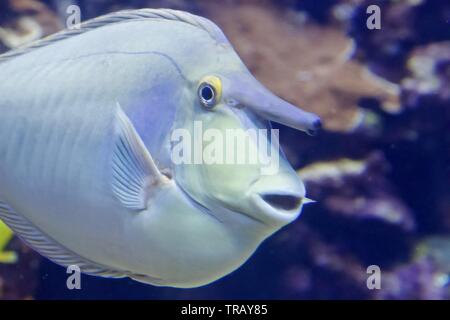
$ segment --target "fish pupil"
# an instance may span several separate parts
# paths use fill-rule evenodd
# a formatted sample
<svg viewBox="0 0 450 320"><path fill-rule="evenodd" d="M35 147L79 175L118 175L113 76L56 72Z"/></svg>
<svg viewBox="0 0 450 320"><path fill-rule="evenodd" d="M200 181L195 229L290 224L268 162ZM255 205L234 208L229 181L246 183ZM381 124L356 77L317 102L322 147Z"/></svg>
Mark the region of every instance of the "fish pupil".
<svg viewBox="0 0 450 320"><path fill-rule="evenodd" d="M214 95L213 89L211 87L207 86L206 86L202 88L201 93L202 98L206 101L211 101L213 99Z"/></svg>

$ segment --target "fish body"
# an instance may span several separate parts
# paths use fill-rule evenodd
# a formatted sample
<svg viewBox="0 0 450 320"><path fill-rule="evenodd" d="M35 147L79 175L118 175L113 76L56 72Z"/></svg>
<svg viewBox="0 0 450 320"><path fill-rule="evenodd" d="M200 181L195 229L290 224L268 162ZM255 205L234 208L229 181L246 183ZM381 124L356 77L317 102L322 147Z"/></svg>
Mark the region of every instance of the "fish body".
<svg viewBox="0 0 450 320"><path fill-rule="evenodd" d="M233 83L243 74L248 87L256 84L220 30L208 20L182 12L167 10L140 10L113 14L87 23L78 31L68 31L30 47L0 57L0 217L28 244L57 263L65 266L77 264L84 273L113 277L130 277L149 284L179 287L193 287L209 283L233 271L246 261L265 238L297 217L301 209L300 204L286 214L263 209L260 198L241 199L251 179L256 180L258 173L254 166L243 167L241 181L223 176L227 170L220 166L190 165L175 166L171 158L171 134L176 127L191 130L193 121L201 121L207 126L223 130L246 123L251 127L258 127L247 113L223 107L214 112L204 110L198 100L197 85L206 75L213 74L223 82L224 94L238 90ZM254 188L264 190L270 179L277 180L300 200L304 197L304 186L283 158L279 175L263 178ZM283 116L280 122L313 128L314 116L299 111L292 118ZM241 103L250 104L252 97L238 92L233 97L242 96ZM261 86L258 95L270 95ZM258 219L259 211L265 211L265 218ZM265 110L273 116L277 116L273 110Z"/></svg>

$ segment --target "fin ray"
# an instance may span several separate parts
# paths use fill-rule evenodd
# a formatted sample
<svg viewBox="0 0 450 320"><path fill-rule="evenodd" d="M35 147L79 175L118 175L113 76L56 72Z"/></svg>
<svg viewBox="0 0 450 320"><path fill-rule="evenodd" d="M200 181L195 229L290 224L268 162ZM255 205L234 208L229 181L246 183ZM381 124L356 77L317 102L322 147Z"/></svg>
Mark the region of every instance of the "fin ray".
<svg viewBox="0 0 450 320"><path fill-rule="evenodd" d="M149 189L157 186L157 184L164 181L164 176L159 170L154 161L131 122L118 103L117 104L116 120L117 136L112 159L112 188L115 195L122 204L127 208L134 210L143 210L147 208L147 204Z"/></svg>

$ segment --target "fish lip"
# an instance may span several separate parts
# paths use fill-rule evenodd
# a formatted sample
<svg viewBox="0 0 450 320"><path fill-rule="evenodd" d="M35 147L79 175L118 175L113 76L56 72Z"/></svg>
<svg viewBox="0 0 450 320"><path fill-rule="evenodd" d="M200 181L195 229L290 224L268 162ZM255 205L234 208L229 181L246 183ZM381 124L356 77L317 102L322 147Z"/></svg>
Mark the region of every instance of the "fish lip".
<svg viewBox="0 0 450 320"><path fill-rule="evenodd" d="M285 225L290 223L298 218L301 213L303 205L306 197L302 194L290 192L279 192L279 190L276 194L291 196L300 198L300 204L297 208L293 210L289 210L277 209L273 207L263 199L264 194L267 194L267 192L263 193L256 193L252 195L252 201L261 212L270 222L270 224Z"/></svg>

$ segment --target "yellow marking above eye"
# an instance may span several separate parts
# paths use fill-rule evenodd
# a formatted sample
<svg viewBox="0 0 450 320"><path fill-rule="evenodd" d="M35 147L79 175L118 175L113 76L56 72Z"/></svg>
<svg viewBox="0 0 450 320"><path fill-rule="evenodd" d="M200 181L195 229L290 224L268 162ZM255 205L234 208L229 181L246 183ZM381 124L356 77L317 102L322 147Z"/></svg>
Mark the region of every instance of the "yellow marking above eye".
<svg viewBox="0 0 450 320"><path fill-rule="evenodd" d="M216 76L206 76L202 78L200 82L200 85L205 83L211 85L209 86L213 87L215 94L216 98L215 96L216 103L220 101L222 96L222 82L220 78Z"/></svg>

